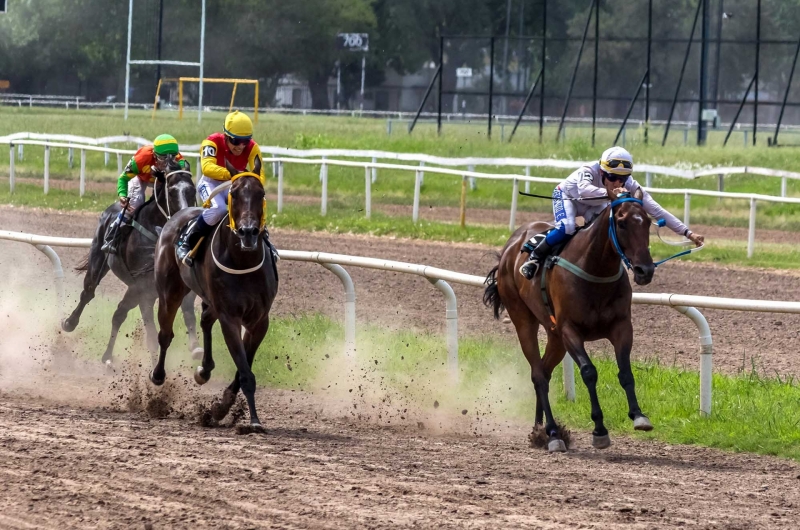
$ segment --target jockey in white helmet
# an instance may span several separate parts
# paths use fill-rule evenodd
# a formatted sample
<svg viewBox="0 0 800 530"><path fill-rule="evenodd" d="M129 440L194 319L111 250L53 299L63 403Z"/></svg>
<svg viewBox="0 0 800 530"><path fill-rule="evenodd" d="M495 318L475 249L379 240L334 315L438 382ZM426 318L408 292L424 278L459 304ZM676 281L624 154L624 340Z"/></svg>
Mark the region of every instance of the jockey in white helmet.
<svg viewBox="0 0 800 530"><path fill-rule="evenodd" d="M582 216L586 225L596 218L609 205L609 192L614 191L620 193L626 191L632 194L642 187L632 178L633 162L631 154L622 147L615 146L604 151L599 161L593 164L580 167L556 187L553 193L553 207L555 218L555 227L547 232L545 238L538 243L533 238L522 246L522 251L530 253L530 258L520 267L520 273L528 279L532 278L553 247L568 240L576 231L576 216ZM647 214L657 219L664 219L667 227L676 233L688 238L698 246L704 242L704 236L693 232L676 217L661 207L647 191L643 190L643 205Z"/></svg>

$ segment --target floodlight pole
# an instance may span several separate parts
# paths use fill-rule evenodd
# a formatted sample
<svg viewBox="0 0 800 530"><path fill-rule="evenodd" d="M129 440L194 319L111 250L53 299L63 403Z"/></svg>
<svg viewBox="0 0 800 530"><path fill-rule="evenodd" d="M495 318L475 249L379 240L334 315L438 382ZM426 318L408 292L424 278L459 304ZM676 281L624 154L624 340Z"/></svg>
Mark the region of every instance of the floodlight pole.
<svg viewBox="0 0 800 530"><path fill-rule="evenodd" d="M203 88L204 66L205 25L206 19L206 0L202 0L201 29L200 54L199 65L199 83L198 106L198 122L201 122L202 116ZM129 40L130 38L130 31L129 33Z"/></svg>
<svg viewBox="0 0 800 530"><path fill-rule="evenodd" d="M360 111L364 112L363 111L364 103L365 79L365 68L366 54L364 53L362 54L361 71L361 76L360 97L361 101L360 106Z"/></svg>
<svg viewBox="0 0 800 530"><path fill-rule="evenodd" d="M130 83L130 71L131 49L132 27L133 5L133 0L129 0L128 34L127 45L126 73L125 88L125 99L124 120L127 120L128 116L129 95Z"/></svg>

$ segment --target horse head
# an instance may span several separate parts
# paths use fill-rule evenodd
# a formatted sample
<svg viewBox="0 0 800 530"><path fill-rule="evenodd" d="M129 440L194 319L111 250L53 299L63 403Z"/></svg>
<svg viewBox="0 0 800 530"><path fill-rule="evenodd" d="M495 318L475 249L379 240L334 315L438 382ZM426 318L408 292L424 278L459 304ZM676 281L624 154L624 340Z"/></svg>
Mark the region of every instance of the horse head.
<svg viewBox="0 0 800 530"><path fill-rule="evenodd" d="M265 225L265 190L260 178L251 175L261 175L261 160L257 157L251 174L238 175L243 172L236 170L226 159L226 167L230 173L232 182L229 194L229 205L230 227L239 238L241 250L252 251L257 249L259 237Z"/></svg>
<svg viewBox="0 0 800 530"><path fill-rule="evenodd" d="M646 285L651 282L655 268L649 249L649 231L651 222L641 203L644 194L640 187L631 197L639 201L631 201L621 202L612 209L616 235L618 243L618 250L629 262L634 274L634 280L637 285ZM619 197L612 193L611 200L616 201Z"/></svg>
<svg viewBox="0 0 800 530"><path fill-rule="evenodd" d="M155 183L155 195L159 208L168 217L185 208L196 206L196 192L188 160L184 162L186 167L181 167L180 162L173 157L170 157L163 172L154 169Z"/></svg>

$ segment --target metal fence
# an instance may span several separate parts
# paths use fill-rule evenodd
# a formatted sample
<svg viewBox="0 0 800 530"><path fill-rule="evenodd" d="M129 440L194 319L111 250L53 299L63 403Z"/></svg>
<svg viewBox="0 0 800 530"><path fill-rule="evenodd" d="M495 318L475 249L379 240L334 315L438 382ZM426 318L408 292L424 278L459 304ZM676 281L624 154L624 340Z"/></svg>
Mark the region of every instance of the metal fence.
<svg viewBox="0 0 800 530"><path fill-rule="evenodd" d="M512 114L537 118L540 140L545 133L545 117L559 116L558 138L566 118L590 118L593 144L598 119L621 119L620 133L629 118L644 122L643 142L666 142L673 121L694 121L697 144L705 144L710 133L722 136L728 132L718 126L724 121L731 130L737 123L751 126L753 145L758 141L758 122L775 124L775 130L761 136L776 144L781 122L800 124L800 92L792 85L800 44L795 28L800 27L800 12L780 0L585 0L586 10L566 20L564 3L554 0L537 0L525 9L533 9L539 30L531 36L442 35L436 72L430 86L434 88L418 110L437 113L441 131L441 115L460 112L483 115L489 136L492 132L492 116Z"/></svg>

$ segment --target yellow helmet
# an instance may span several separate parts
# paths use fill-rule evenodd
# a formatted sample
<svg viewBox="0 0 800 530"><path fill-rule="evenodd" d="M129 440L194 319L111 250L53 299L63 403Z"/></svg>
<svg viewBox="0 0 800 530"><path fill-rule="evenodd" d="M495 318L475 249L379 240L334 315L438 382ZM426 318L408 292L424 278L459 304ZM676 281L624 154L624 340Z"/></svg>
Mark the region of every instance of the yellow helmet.
<svg viewBox="0 0 800 530"><path fill-rule="evenodd" d="M224 132L228 137L243 139L249 139L253 134L253 125L251 119L245 114L237 110L226 116L224 123Z"/></svg>
<svg viewBox="0 0 800 530"><path fill-rule="evenodd" d="M631 174L633 169L633 160L631 154L625 149L618 146L610 148L603 152L599 162L602 170L610 174L621 175L626 176Z"/></svg>

